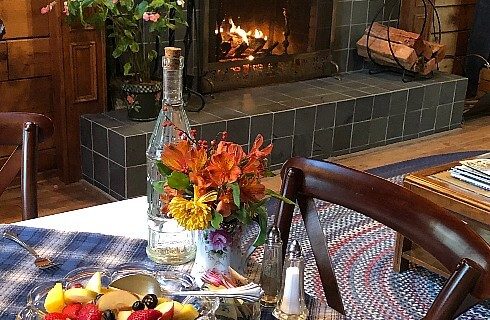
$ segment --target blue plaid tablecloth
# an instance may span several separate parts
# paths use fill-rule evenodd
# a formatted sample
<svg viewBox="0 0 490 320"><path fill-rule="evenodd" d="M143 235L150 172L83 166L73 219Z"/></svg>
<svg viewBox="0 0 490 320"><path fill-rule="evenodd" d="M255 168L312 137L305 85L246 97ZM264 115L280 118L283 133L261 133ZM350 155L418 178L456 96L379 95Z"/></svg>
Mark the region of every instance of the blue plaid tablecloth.
<svg viewBox="0 0 490 320"><path fill-rule="evenodd" d="M16 234L25 242L32 245L39 254L53 259L59 264L59 268L52 270L38 270L33 263L33 257L29 255L27 251L8 239L0 238L0 320L15 319L16 314L26 305L28 292L38 284L63 278L66 274L76 268L88 266L112 268L124 263L133 262L139 262L148 264L160 269L173 268L169 266L155 265L147 258L145 240L91 233L77 232L65 232L53 230L9 225L0 225L0 234L7 230ZM257 281L259 265L255 259L249 265L249 275L253 280ZM315 318L314 314L318 314L325 308L313 301L310 305L310 314ZM263 310L262 319L273 319L268 310ZM189 271L192 264L176 267L181 271ZM339 316L321 316L321 319L341 319Z"/></svg>

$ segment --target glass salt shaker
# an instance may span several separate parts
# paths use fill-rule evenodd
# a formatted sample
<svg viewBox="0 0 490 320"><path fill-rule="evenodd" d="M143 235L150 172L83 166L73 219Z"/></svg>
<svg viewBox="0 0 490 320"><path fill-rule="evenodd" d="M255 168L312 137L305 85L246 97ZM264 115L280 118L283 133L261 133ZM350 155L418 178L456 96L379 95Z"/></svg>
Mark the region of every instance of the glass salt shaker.
<svg viewBox="0 0 490 320"><path fill-rule="evenodd" d="M270 307L276 305L281 284L282 274L282 242L279 230L277 226L273 226L269 231L264 248L264 252L262 264L262 270L260 278L261 287L264 289L264 293L261 299L261 305L265 307Z"/></svg>
<svg viewBox="0 0 490 320"><path fill-rule="evenodd" d="M304 259L302 255L301 247L298 241L294 240L289 247L284 263L283 272L283 283L276 306L273 312L274 317L281 320L303 320L308 318L308 310L305 303L304 284Z"/></svg>

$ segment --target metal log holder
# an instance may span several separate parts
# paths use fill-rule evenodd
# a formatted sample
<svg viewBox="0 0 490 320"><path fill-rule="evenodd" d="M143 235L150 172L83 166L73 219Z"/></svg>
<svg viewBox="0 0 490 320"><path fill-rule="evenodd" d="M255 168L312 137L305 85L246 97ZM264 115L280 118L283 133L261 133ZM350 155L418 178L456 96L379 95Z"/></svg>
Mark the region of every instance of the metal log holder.
<svg viewBox="0 0 490 320"><path fill-rule="evenodd" d="M376 74L386 72L390 72L401 73L403 82L408 82L420 79L428 79L433 77L433 70L429 75L425 76L420 75L420 74L407 69L403 66L395 55L390 37L390 24L387 25L387 39L392 56L399 68L382 65L372 59L371 52L369 45L369 39L371 35L371 31L373 26L383 9L389 7L386 2L377 12L370 24L367 36L367 41L366 46L369 59L376 67L375 69L371 68L370 67L369 74ZM434 4L433 0L422 0L424 7L424 20L421 29L419 33L422 34L427 26L428 14L428 4L432 7L436 19L431 19L432 21L433 34L437 34L436 42L440 43L441 39L441 21L437 10ZM391 6L388 19L390 22L396 5L400 6L402 0L394 0ZM437 20L437 32L435 20L436 21ZM437 64L437 70L439 70L438 62ZM399 20L397 26L399 26Z"/></svg>

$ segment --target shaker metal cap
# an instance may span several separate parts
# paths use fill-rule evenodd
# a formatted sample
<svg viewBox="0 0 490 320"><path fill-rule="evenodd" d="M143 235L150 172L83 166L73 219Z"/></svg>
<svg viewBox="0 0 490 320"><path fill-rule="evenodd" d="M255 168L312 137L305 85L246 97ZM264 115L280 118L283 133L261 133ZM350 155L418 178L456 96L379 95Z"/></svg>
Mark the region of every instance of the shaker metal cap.
<svg viewBox="0 0 490 320"><path fill-rule="evenodd" d="M278 227L274 225L274 226L271 227L268 233L267 240L267 244L271 245L273 244L277 244L282 242L280 232Z"/></svg>
<svg viewBox="0 0 490 320"><path fill-rule="evenodd" d="M288 256L291 258L298 258L302 257L302 251L300 243L296 240L293 240L288 249Z"/></svg>

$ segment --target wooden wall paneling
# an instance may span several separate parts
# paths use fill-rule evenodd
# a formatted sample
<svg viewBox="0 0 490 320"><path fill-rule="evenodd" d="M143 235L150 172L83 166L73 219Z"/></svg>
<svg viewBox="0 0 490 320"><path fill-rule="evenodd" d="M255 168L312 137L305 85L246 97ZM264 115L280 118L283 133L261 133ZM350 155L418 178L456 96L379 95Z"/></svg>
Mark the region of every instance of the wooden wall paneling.
<svg viewBox="0 0 490 320"><path fill-rule="evenodd" d="M9 39L13 39L35 37L49 37L49 15L42 15L39 10L49 2L45 0L0 0L0 16L4 22L6 31L6 33L3 38L4 40ZM58 7L62 7L62 5L57 5Z"/></svg>
<svg viewBox="0 0 490 320"><path fill-rule="evenodd" d="M442 32L450 32L463 30L467 30L471 29L473 22L473 18L475 10L474 4L450 5L438 6L441 1L437 1L436 7L438 11L441 20Z"/></svg>
<svg viewBox="0 0 490 320"><path fill-rule="evenodd" d="M447 58L442 61L439 65L439 69L446 72L458 74L463 74L463 69L464 57L466 53L469 34L473 21L475 0L434 0L435 5L441 21L442 44L446 45ZM400 25L403 29L415 32L419 32L423 19L423 4L422 0L402 0L401 6ZM425 33L425 37L429 36L433 41L434 37L432 28L430 35Z"/></svg>
<svg viewBox="0 0 490 320"><path fill-rule="evenodd" d="M36 38L32 39L27 39L7 41L8 47L8 63L9 79L13 80L50 75L51 73L51 49L49 43L49 38Z"/></svg>
<svg viewBox="0 0 490 320"><path fill-rule="evenodd" d="M480 97L484 95L485 94L490 92L490 69L482 69L480 73L480 80L478 88L478 92L477 96Z"/></svg>
<svg viewBox="0 0 490 320"><path fill-rule="evenodd" d="M442 33L441 36L442 38L441 43L446 44L446 55L450 56L454 55L458 55L458 56L466 54L469 36L469 30L462 30L464 31L450 32ZM434 36L432 33L431 37L431 41L436 41Z"/></svg>
<svg viewBox="0 0 490 320"><path fill-rule="evenodd" d="M58 160L61 171L61 179L65 182L72 182L77 181L81 178L80 131L80 115L88 113L96 113L105 111L107 103L105 53L105 38L104 31L81 27L73 28L69 26L59 8L53 16L50 31L52 35L50 41L52 48L56 48L53 59L60 62L52 65L54 80L60 85L55 87L55 114L58 125L58 145L61 155Z"/></svg>
<svg viewBox="0 0 490 320"><path fill-rule="evenodd" d="M52 76L43 77L0 82L0 95L1 99L0 108L0 112L12 111L23 112L33 112L45 114L52 114L53 110L53 94L52 96L53 85Z"/></svg>
<svg viewBox="0 0 490 320"><path fill-rule="evenodd" d="M57 157L57 153L55 148L50 148L48 149L40 150L39 153L38 168L38 172L50 170L54 169L53 168L52 163L56 163ZM5 163L8 158L9 157L0 157L0 168Z"/></svg>
<svg viewBox="0 0 490 320"><path fill-rule="evenodd" d="M1 41L3 42L0 42L0 81L3 81L8 79L8 51L7 44L5 41Z"/></svg>

